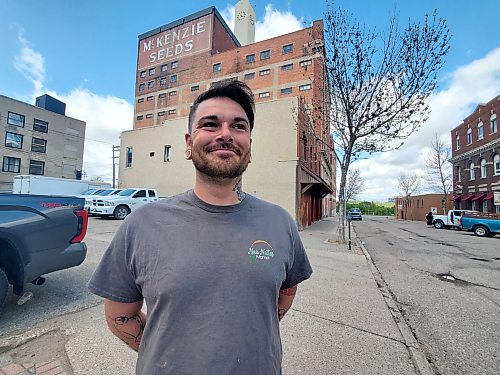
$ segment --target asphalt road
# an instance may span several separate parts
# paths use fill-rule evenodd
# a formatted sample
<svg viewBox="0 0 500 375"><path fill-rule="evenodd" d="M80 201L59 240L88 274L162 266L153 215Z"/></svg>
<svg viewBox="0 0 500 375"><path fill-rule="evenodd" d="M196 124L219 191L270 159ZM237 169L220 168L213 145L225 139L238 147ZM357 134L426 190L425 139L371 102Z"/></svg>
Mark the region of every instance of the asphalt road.
<svg viewBox="0 0 500 375"><path fill-rule="evenodd" d="M20 306L16 303L19 297L13 295L10 288L0 319L0 334L24 330L36 324L59 316L77 312L101 303L102 299L88 292L86 285L102 255L112 238L121 221L91 217L89 220L88 233L85 239L88 249L87 257L80 266L60 271L46 275L45 285L39 286L28 284L26 291L33 293L33 297L24 304Z"/></svg>
<svg viewBox="0 0 500 375"><path fill-rule="evenodd" d="M363 243L394 297L407 322L410 326L437 374L500 374L500 238L478 238L471 233L453 230L439 230L426 226L424 222L401 221L387 218L365 216L362 221L353 223L357 236Z"/></svg>

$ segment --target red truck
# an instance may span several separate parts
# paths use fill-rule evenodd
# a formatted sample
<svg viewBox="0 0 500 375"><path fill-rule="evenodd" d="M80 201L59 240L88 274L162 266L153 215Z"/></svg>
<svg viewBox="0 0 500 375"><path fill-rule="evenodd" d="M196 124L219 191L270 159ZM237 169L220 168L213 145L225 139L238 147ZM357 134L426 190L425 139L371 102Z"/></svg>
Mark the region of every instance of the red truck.
<svg viewBox="0 0 500 375"><path fill-rule="evenodd" d="M14 294L22 297L27 283L39 285L43 284L45 280L43 276L49 273L79 265L84 261L88 249L83 241L86 234L88 219L87 212L84 208L84 198L41 195L9 194L0 194L0 310L6 298L10 283Z"/></svg>

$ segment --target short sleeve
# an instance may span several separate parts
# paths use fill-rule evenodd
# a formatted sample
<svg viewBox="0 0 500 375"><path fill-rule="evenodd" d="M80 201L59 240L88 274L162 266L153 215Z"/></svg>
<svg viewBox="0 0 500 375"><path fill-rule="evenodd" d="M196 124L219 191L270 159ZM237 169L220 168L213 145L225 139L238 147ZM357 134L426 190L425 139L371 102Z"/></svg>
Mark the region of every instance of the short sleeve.
<svg viewBox="0 0 500 375"><path fill-rule="evenodd" d="M142 293L135 280L133 269L131 263L133 247L130 240L131 237L128 232L128 219L121 225L103 256L88 284L89 291L104 298L119 302L130 303L139 301L143 299Z"/></svg>

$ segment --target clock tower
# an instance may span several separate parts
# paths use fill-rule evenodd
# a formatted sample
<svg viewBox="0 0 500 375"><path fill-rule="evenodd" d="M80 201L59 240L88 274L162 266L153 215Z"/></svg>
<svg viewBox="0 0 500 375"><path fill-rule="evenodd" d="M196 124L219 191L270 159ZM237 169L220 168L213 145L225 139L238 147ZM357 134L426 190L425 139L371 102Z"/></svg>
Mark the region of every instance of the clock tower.
<svg viewBox="0 0 500 375"><path fill-rule="evenodd" d="M256 21L255 12L252 6L248 0L240 0L235 6L235 23L234 32L238 40L242 45L246 45L251 44L255 42L255 23Z"/></svg>

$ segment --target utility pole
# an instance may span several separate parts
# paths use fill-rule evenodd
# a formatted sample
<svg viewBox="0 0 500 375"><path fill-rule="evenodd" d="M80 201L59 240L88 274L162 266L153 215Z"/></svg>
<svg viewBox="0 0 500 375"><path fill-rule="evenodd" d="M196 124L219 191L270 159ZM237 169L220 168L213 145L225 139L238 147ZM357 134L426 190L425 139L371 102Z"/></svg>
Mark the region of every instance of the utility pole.
<svg viewBox="0 0 500 375"><path fill-rule="evenodd" d="M119 156L120 146L115 146L114 143L112 147L112 151L113 157L112 155L113 177L113 183L112 187L115 188L116 188L116 182L115 184L116 178L115 165L116 167L115 159L119 159ZM118 156L115 156L115 152L118 152Z"/></svg>

